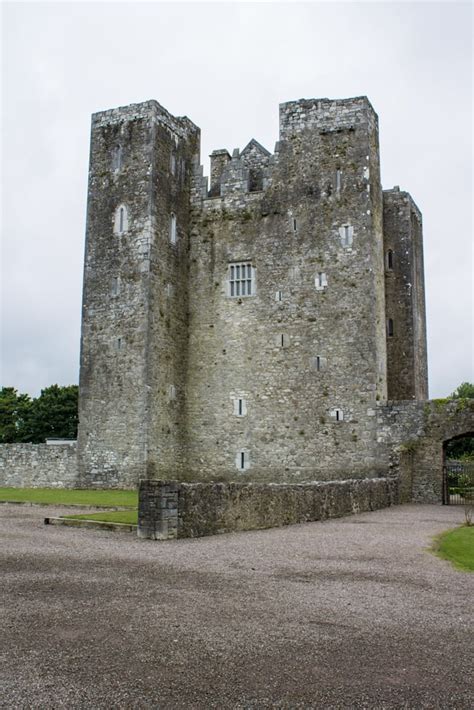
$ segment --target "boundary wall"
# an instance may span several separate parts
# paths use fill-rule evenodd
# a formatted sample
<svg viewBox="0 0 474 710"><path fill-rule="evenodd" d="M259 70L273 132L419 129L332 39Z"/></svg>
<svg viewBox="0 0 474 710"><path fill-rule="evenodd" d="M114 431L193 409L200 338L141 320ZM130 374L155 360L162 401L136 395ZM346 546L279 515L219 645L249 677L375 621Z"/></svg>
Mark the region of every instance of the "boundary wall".
<svg viewBox="0 0 474 710"><path fill-rule="evenodd" d="M399 503L398 478L377 478L301 484L226 483L181 483L176 481L144 480L140 482L139 497L138 537L161 540L185 537L197 537L228 532L269 528L315 521L383 508Z"/></svg>
<svg viewBox="0 0 474 710"><path fill-rule="evenodd" d="M78 474L77 457L77 445L75 441L70 443L58 445L22 443L0 445L0 485L6 487L47 487L70 488L77 487Z"/></svg>

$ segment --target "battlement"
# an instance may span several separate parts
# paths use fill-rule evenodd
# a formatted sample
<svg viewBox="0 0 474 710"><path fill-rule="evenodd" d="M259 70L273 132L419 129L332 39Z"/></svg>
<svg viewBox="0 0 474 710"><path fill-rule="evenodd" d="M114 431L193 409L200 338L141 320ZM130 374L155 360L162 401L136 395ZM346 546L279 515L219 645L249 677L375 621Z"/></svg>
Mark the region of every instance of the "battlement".
<svg viewBox="0 0 474 710"><path fill-rule="evenodd" d="M187 117L175 117L155 100L148 100L148 101L98 112L92 114L92 129L105 126L121 124L130 121L145 119L153 119L156 123L164 125L179 137L184 138L193 135L200 135L200 129Z"/></svg>
<svg viewBox="0 0 474 710"><path fill-rule="evenodd" d="M345 130L354 130L357 125L366 121L368 116L375 126L379 120L367 96L353 98L332 100L326 98L320 99L302 99L280 104L280 140L285 140L304 130L319 128L321 133L338 132Z"/></svg>

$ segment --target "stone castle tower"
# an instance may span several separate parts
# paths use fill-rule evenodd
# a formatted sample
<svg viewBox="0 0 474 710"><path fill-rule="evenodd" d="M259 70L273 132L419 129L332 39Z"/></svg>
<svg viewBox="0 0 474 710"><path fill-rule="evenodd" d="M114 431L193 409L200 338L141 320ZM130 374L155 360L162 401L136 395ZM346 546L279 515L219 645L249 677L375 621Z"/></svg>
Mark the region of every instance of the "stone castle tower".
<svg viewBox="0 0 474 710"><path fill-rule="evenodd" d="M380 465L377 409L388 400L422 400L427 398L426 342L421 214L409 194L396 189L381 191L377 116L365 96L344 100L301 100L280 105L280 138L272 155L254 139L241 152L213 151L209 186L199 165L200 130L187 118L175 118L155 101L93 114L85 262L80 384L79 469L82 484L131 485L145 477L203 480L305 481L376 475Z"/></svg>

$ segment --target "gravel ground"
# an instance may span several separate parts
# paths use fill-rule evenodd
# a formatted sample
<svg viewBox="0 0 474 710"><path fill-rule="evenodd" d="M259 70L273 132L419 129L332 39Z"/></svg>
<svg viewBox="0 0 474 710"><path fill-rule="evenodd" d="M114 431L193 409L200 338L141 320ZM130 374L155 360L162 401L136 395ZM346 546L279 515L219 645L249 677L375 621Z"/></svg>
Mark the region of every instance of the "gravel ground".
<svg viewBox="0 0 474 710"><path fill-rule="evenodd" d="M1 579L3 602L1 642L3 652L1 708L394 708L473 708L474 698L470 691L472 651L472 595L474 575L458 571L426 550L432 536L463 521L461 507L407 505L341 519L270 530L166 542L140 541L132 534L43 526L44 515L64 514L65 510L5 505L0 508L0 530L2 538Z"/></svg>

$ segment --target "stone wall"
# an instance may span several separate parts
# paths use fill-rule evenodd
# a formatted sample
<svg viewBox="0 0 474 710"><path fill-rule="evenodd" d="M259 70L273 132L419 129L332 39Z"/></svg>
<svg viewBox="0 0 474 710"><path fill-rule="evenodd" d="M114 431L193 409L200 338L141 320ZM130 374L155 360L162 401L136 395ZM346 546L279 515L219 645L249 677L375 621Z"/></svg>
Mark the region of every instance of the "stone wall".
<svg viewBox="0 0 474 710"><path fill-rule="evenodd" d="M0 444L0 485L6 487L75 487L77 483L77 446L75 442L70 444L58 445L36 444Z"/></svg>
<svg viewBox="0 0 474 710"><path fill-rule="evenodd" d="M432 400L425 402L408 401L404 402L388 402L378 408L379 443L380 447L379 459L389 460L391 475L400 477L400 502L412 501L425 503L442 502L443 473L445 446L451 439L468 435L474 435L474 400L462 399L460 400Z"/></svg>
<svg viewBox="0 0 474 710"><path fill-rule="evenodd" d="M383 508L398 503L398 480L386 478L374 478L328 482L315 482L306 484L180 483L176 481L145 480L140 483L138 536L157 540L180 537L196 537L226 532L259 529L320 520Z"/></svg>

